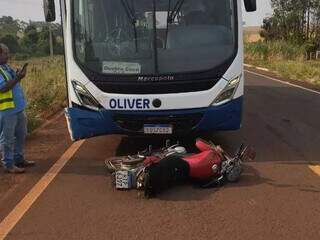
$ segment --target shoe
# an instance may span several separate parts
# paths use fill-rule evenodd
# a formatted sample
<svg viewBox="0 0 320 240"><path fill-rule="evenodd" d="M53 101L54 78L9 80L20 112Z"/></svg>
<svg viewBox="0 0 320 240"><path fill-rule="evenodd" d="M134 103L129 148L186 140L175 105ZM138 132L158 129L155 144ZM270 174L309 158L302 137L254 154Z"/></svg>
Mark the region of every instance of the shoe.
<svg viewBox="0 0 320 240"><path fill-rule="evenodd" d="M21 168L26 167L30 167L35 165L35 161L31 161L25 160L24 161L17 163L16 164L17 167L23 167Z"/></svg>
<svg viewBox="0 0 320 240"><path fill-rule="evenodd" d="M14 166L10 168L5 168L5 170L7 173L16 174L24 173L25 171L25 169L24 168L20 168L16 166Z"/></svg>

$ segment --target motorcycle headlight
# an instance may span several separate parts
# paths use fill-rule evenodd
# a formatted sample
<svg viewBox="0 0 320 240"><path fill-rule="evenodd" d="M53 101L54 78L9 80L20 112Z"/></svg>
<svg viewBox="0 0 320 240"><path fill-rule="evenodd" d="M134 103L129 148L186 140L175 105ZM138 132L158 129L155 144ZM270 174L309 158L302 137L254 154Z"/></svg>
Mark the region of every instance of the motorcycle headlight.
<svg viewBox="0 0 320 240"><path fill-rule="evenodd" d="M93 110L99 110L100 106L99 102L97 101L85 87L83 84L77 81L73 80L72 83L72 85L78 99L82 106L86 107Z"/></svg>
<svg viewBox="0 0 320 240"><path fill-rule="evenodd" d="M213 105L221 105L226 103L232 99L237 90L241 79L241 75L229 81L228 85L224 88L220 94L216 97L212 104Z"/></svg>

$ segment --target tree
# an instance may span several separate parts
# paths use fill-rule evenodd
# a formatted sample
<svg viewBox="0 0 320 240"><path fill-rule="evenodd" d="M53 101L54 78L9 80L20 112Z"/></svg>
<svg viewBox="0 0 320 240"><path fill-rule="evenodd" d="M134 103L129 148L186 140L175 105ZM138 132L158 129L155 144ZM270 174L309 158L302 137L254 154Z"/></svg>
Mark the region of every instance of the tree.
<svg viewBox="0 0 320 240"><path fill-rule="evenodd" d="M301 44L307 41L310 42L316 42L320 40L320 0L271 0L271 3L274 10L273 16L264 20L261 34L265 39L270 40L274 39L281 40L291 41L296 43Z"/></svg>
<svg viewBox="0 0 320 240"><path fill-rule="evenodd" d="M20 47L19 45L17 36L9 35L10 34L6 35L0 38L0 42L6 44L10 50L10 52L14 54L15 53L19 52L20 51Z"/></svg>
<svg viewBox="0 0 320 240"><path fill-rule="evenodd" d="M37 52L37 45L39 37L38 34L36 27L33 25L29 25L24 31L24 35L22 39L21 40L21 46L24 52L31 54Z"/></svg>
<svg viewBox="0 0 320 240"><path fill-rule="evenodd" d="M63 48L62 29L61 25L57 23L33 22L30 21L29 23L14 19L10 16L4 16L0 18L0 41L6 44L10 49L12 53L16 53L20 54L24 56L44 56L50 54L49 39L49 25L51 29L53 37L53 49L55 54L62 54L64 50Z"/></svg>
<svg viewBox="0 0 320 240"><path fill-rule="evenodd" d="M20 24L21 22L17 20L15 20L10 16L4 16L0 18L0 27L1 31L0 32L0 37L6 36L7 35L11 35L16 36L19 31L21 31L21 26Z"/></svg>
<svg viewBox="0 0 320 240"><path fill-rule="evenodd" d="M38 48L38 52L42 52L40 53L47 55L50 53L49 36L49 27L47 26L41 29L43 30L39 33L39 36L37 44Z"/></svg>

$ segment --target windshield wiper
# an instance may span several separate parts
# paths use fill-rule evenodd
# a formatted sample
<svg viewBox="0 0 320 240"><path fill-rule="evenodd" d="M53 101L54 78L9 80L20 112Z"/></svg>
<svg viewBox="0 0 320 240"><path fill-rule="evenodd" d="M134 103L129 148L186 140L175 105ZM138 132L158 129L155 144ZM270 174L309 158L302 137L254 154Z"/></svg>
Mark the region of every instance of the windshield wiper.
<svg viewBox="0 0 320 240"><path fill-rule="evenodd" d="M153 45L155 57L155 73L157 74L159 73L158 58L157 41L157 37L156 14L156 0L153 0L153 34L154 36L153 41Z"/></svg>
<svg viewBox="0 0 320 240"><path fill-rule="evenodd" d="M132 24L134 28L134 34L135 44L136 52L138 51L137 34L136 24L137 20L134 14L134 9L131 9L127 1L128 0L121 0L121 2L124 8L127 15L127 16Z"/></svg>
<svg viewBox="0 0 320 240"><path fill-rule="evenodd" d="M165 50L167 46L167 40L169 28L169 24L172 24L174 20L177 16L185 0L178 0L175 5L173 9L170 14L171 4L171 0L169 0L168 6L167 17L166 35L165 40Z"/></svg>
<svg viewBox="0 0 320 240"><path fill-rule="evenodd" d="M178 0L175 5L169 16L169 13L170 9L169 9L168 13L168 17L167 22L168 20L171 25L172 23L178 14L185 0ZM169 6L170 4L170 0L169 1ZM170 6L168 7L170 8Z"/></svg>

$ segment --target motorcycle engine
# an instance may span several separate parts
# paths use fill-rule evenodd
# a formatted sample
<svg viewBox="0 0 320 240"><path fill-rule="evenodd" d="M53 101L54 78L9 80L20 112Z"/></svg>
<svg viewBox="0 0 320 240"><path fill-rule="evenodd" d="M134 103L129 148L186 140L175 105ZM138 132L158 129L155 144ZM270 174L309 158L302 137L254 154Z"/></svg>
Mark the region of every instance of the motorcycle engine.
<svg viewBox="0 0 320 240"><path fill-rule="evenodd" d="M236 159L231 159L225 162L224 161L223 167L226 179L230 182L234 182L238 181L241 175L242 171L242 169L241 162Z"/></svg>

